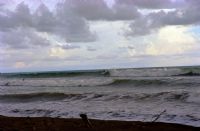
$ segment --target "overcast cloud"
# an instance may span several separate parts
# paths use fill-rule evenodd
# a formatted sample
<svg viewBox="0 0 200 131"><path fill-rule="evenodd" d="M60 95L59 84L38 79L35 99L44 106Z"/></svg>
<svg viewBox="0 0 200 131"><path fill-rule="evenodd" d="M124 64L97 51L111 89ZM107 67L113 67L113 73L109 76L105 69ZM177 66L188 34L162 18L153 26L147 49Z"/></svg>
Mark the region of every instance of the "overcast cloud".
<svg viewBox="0 0 200 131"><path fill-rule="evenodd" d="M61 69L76 67L91 67L95 68L118 67L126 65L126 67L136 65L145 66L146 63L150 66L163 65L159 60L163 61L163 57L170 56L166 66L183 64L190 65L200 64L197 59L200 39L200 12L200 0L55 0L12 0L12 2L7 0L0 2L0 52L0 71L15 71L20 68L22 70L32 70L36 69L40 70L40 65L42 65L41 70L45 69L53 69L57 67ZM194 60L192 63L186 63L183 58L184 55ZM182 56L179 62L176 63L178 57L174 56ZM156 63L150 63L151 59L156 59Z"/></svg>

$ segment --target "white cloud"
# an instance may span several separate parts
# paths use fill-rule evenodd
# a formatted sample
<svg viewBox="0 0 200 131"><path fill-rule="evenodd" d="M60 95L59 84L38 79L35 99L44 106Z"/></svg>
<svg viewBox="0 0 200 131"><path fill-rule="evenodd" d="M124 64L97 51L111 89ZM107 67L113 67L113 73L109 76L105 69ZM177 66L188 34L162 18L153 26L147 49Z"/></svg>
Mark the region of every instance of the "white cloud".
<svg viewBox="0 0 200 131"><path fill-rule="evenodd" d="M16 68L23 68L27 66L25 62L19 61L15 63L14 66Z"/></svg>
<svg viewBox="0 0 200 131"><path fill-rule="evenodd" d="M151 55L157 55L155 56L164 55L173 55L182 54L188 51L195 49L195 48L198 43L198 39L194 37L191 33L188 32L188 28L186 27L181 27L171 26L167 26L169 27L165 27L160 30L155 39L154 39L147 45L146 50L146 54Z"/></svg>
<svg viewBox="0 0 200 131"><path fill-rule="evenodd" d="M66 54L65 50L59 47L54 47L56 48L51 48L49 54L49 56L54 57L61 57L61 58L66 56Z"/></svg>

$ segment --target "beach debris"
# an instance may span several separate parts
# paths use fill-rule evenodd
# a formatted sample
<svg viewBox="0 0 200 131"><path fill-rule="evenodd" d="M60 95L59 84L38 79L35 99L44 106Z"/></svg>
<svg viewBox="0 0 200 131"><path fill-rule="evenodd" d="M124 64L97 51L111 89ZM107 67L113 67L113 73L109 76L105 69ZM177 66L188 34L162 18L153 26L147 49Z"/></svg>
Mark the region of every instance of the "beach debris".
<svg viewBox="0 0 200 131"><path fill-rule="evenodd" d="M4 87L5 86L9 86L9 82L5 83Z"/></svg>
<svg viewBox="0 0 200 131"><path fill-rule="evenodd" d="M92 128L92 125L88 118L86 114L80 114L80 116L85 124L86 127L91 128Z"/></svg>
<svg viewBox="0 0 200 131"><path fill-rule="evenodd" d="M163 111L155 117L155 119L151 122L156 122L160 117L160 116L166 112L166 110Z"/></svg>

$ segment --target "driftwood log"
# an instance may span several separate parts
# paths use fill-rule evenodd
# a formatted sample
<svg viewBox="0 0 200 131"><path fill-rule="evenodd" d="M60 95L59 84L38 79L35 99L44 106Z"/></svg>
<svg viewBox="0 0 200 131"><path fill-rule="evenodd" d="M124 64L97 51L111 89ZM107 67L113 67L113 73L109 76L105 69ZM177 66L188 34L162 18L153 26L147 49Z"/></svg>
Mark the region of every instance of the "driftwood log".
<svg viewBox="0 0 200 131"><path fill-rule="evenodd" d="M92 128L92 125L88 118L86 114L80 114L80 116L82 119L86 127L91 128Z"/></svg>

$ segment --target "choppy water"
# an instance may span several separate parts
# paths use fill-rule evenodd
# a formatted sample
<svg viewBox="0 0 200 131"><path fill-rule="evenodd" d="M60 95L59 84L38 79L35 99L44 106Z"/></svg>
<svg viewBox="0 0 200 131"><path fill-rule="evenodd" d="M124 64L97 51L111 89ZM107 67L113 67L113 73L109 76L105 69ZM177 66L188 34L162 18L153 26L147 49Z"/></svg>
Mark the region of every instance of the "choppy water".
<svg viewBox="0 0 200 131"><path fill-rule="evenodd" d="M60 117L68 118L75 117L79 117L79 113L88 113L89 118L106 119L129 120L151 121L155 119L158 114L164 110L167 111L157 120L166 122L179 123L196 126L200 126L200 67L174 67L172 68L157 68L135 69L120 69L88 71L64 72L53 72L10 74L1 74L0 79L0 115L13 116L37 116Z"/></svg>

